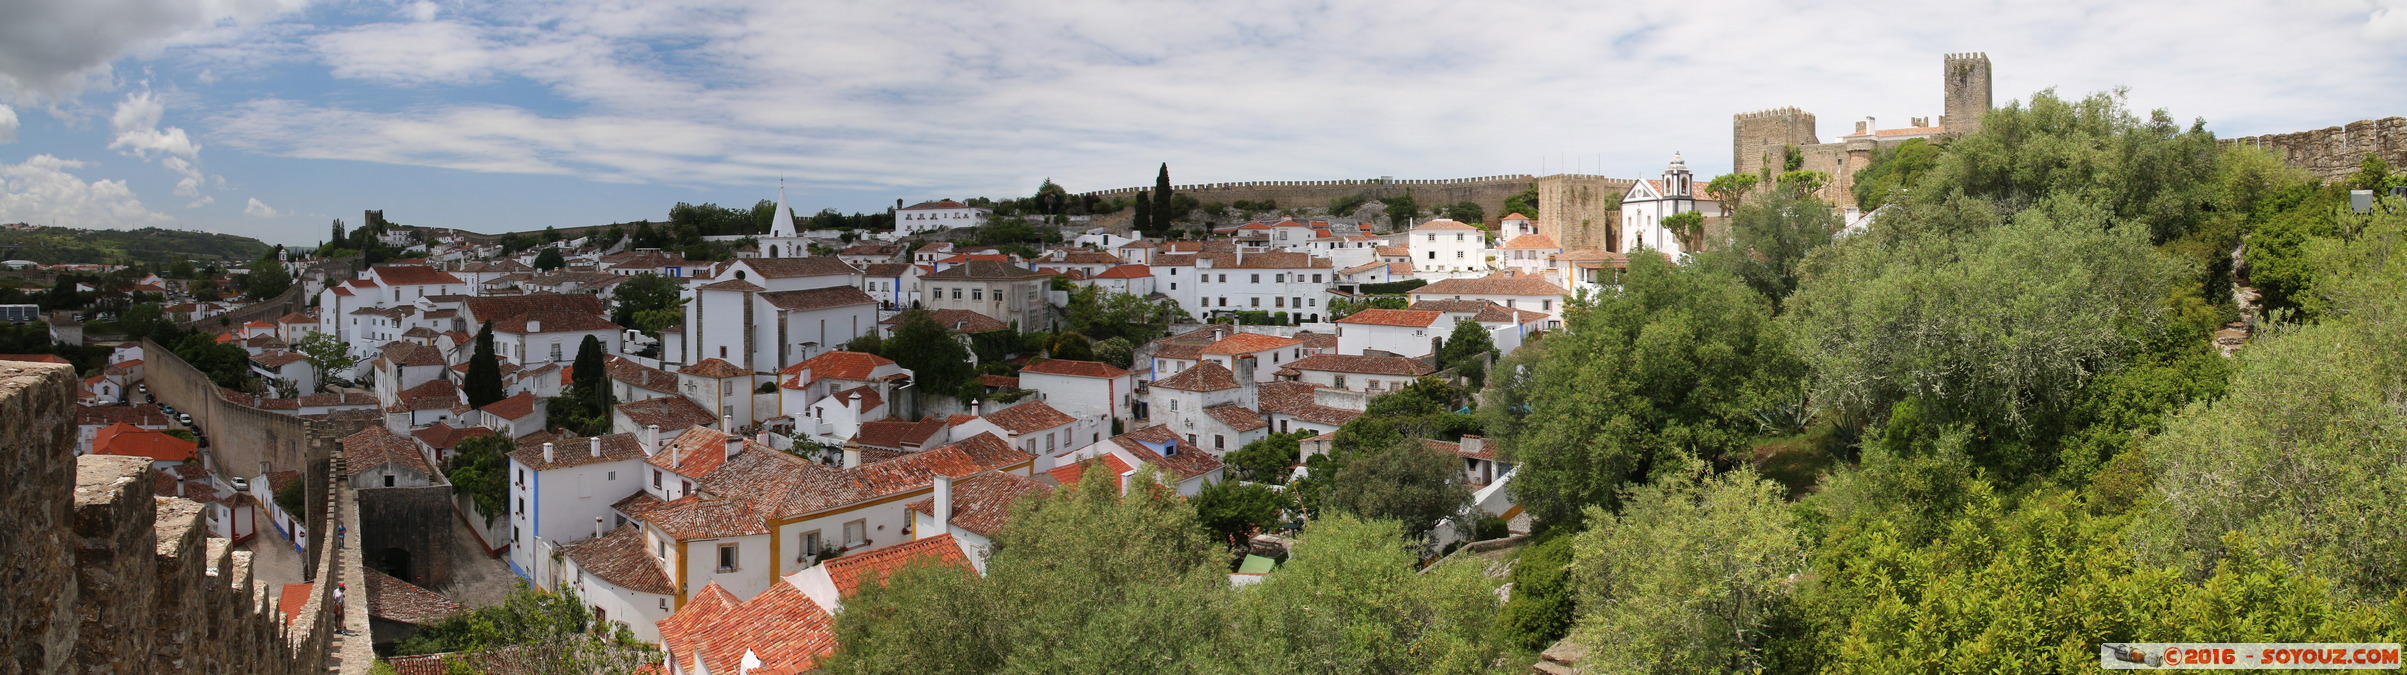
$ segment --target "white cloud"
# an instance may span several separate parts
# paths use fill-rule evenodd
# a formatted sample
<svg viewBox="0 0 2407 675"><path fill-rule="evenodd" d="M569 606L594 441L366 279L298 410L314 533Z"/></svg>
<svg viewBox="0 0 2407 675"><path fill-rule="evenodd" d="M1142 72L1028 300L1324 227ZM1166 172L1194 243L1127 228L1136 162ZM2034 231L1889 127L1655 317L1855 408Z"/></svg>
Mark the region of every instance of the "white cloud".
<svg viewBox="0 0 2407 675"><path fill-rule="evenodd" d="M20 127L20 122L15 111L9 106L0 104L0 144L12 143L17 140Z"/></svg>
<svg viewBox="0 0 2407 675"><path fill-rule="evenodd" d="M129 52L150 48L183 33L228 22L250 22L289 12L306 4L309 0L11 0L0 4L0 95L16 88L37 96L55 97L72 94L108 71L108 63Z"/></svg>
<svg viewBox="0 0 2407 675"><path fill-rule="evenodd" d="M193 142L182 128L173 127L159 128L165 109L165 102L148 90L128 94L117 106L111 118L111 126L116 135L108 147L130 155L148 159L155 154L189 159L196 158L201 147Z"/></svg>
<svg viewBox="0 0 2407 675"><path fill-rule="evenodd" d="M243 213L249 216L268 218L280 217L285 214L253 197L249 199Z"/></svg>
<svg viewBox="0 0 2407 675"><path fill-rule="evenodd" d="M43 154L34 156L19 164L0 164L0 222L18 222L82 228L128 228L169 224L171 219L144 206L122 180L85 181L69 171L89 167L87 163Z"/></svg>
<svg viewBox="0 0 2407 675"><path fill-rule="evenodd" d="M190 202L185 205L185 208L190 209L209 205L214 203L214 197L210 196L203 196L196 200Z"/></svg>
<svg viewBox="0 0 2407 675"><path fill-rule="evenodd" d="M637 3L543 0L502 6L395 4L407 20L285 36L355 87L400 86L420 104L396 107L286 93L226 105L211 121L212 140L270 154L658 184L758 185L781 173L823 187L960 195L1020 193L1047 175L1079 190L1142 184L1165 159L1181 181L1460 176L1559 169L1650 176L1677 150L1703 173L1727 167L1731 113L1792 104L1818 114L1827 140L1869 114L1891 126L1940 113L1939 54L1984 49L1995 59L1998 104L2053 85L2069 96L2130 84L2136 108L2169 107L2178 119L2205 116L2224 135L2313 128L2392 113L2407 103L2392 26L2407 31L2407 13L2398 0L2342 0L2306 7L2235 1L2105 4L2065 0L2004 4L1934 4L1884 0L1837 12L1763 0L1708 0L1675 7L1571 5L1512 0L1473 5L1435 0L1333 0L1322 4L1005 2L971 13L947 3L891 1L872 10L760 0L667 0ZM450 96L453 86L504 87L506 98Z"/></svg>

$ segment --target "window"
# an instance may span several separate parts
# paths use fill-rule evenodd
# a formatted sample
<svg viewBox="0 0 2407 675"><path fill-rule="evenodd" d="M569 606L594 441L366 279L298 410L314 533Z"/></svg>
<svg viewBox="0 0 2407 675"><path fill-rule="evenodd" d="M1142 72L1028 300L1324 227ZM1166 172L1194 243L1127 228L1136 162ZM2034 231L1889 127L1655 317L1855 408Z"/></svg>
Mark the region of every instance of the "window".
<svg viewBox="0 0 2407 675"><path fill-rule="evenodd" d="M718 555L718 566L717 571L723 573L737 570L738 544L722 544L717 547Z"/></svg>
<svg viewBox="0 0 2407 675"><path fill-rule="evenodd" d="M1460 242L1465 241L1465 234L1461 233L1457 233L1455 241Z"/></svg>
<svg viewBox="0 0 2407 675"><path fill-rule="evenodd" d="M1552 311L1551 304L1552 304L1551 300L1541 299L1542 311Z"/></svg>
<svg viewBox="0 0 2407 675"><path fill-rule="evenodd" d="M1274 282L1281 283L1286 283L1286 274L1278 274L1274 276Z"/></svg>
<svg viewBox="0 0 2407 675"><path fill-rule="evenodd" d="M681 497L692 492L693 488L690 480L683 480L681 483L681 490L678 496Z"/></svg>
<svg viewBox="0 0 2407 675"><path fill-rule="evenodd" d="M1179 411L1179 399L1175 398L1169 399L1169 410L1174 413Z"/></svg>
<svg viewBox="0 0 2407 675"><path fill-rule="evenodd" d="M1436 251L1435 250L1427 252L1427 259L1432 260L1437 260Z"/></svg>
<svg viewBox="0 0 2407 675"><path fill-rule="evenodd" d="M1274 308L1284 308L1286 305L1286 297L1274 297Z"/></svg>
<svg viewBox="0 0 2407 675"><path fill-rule="evenodd" d="M1226 274L1219 274L1218 277L1218 281L1222 283L1227 283L1228 279Z"/></svg>
<svg viewBox="0 0 2407 675"><path fill-rule="evenodd" d="M1436 241L1437 237L1436 233L1430 233L1426 235L1427 237L1427 241L1432 242Z"/></svg>
<svg viewBox="0 0 2407 675"><path fill-rule="evenodd" d="M1249 298L1251 307L1258 308L1260 307L1260 297L1253 297Z"/></svg>
<svg viewBox="0 0 2407 675"><path fill-rule="evenodd" d="M659 488L662 486L661 473L657 468L652 471L652 487Z"/></svg>
<svg viewBox="0 0 2407 675"><path fill-rule="evenodd" d="M813 558L820 554L822 544L820 531L811 531L801 535L799 551L804 558Z"/></svg>
<svg viewBox="0 0 2407 675"><path fill-rule="evenodd" d="M549 344L549 361L556 362L562 360L562 344L556 339Z"/></svg>
<svg viewBox="0 0 2407 675"><path fill-rule="evenodd" d="M1214 446L1216 450L1221 449L1225 449L1225 437L1220 434L1215 434L1214 439Z"/></svg>
<svg viewBox="0 0 2407 675"><path fill-rule="evenodd" d="M614 482L616 479L616 471L610 471L606 473L606 481Z"/></svg>
<svg viewBox="0 0 2407 675"><path fill-rule="evenodd" d="M1321 274L1313 274L1312 277L1312 283L1322 283L1323 279Z"/></svg>
<svg viewBox="0 0 2407 675"><path fill-rule="evenodd" d="M733 392L732 381L722 381L722 389L721 396L732 395Z"/></svg>
<svg viewBox="0 0 2407 675"><path fill-rule="evenodd" d="M383 487L396 487L396 476L389 474L383 475Z"/></svg>
<svg viewBox="0 0 2407 675"><path fill-rule="evenodd" d="M983 300L983 288L971 288L971 300Z"/></svg>
<svg viewBox="0 0 2407 675"><path fill-rule="evenodd" d="M1170 290L1177 291L1177 282L1170 282L1169 285Z"/></svg>
<svg viewBox="0 0 2407 675"><path fill-rule="evenodd" d="M1174 268L1170 268L1170 276L1178 276L1178 269Z"/></svg>
<svg viewBox="0 0 2407 675"><path fill-rule="evenodd" d="M843 524L843 531L846 547L855 547L867 544L865 520L856 520Z"/></svg>
<svg viewBox="0 0 2407 675"><path fill-rule="evenodd" d="M525 484L525 470L522 468L517 470L517 483L521 485Z"/></svg>
<svg viewBox="0 0 2407 675"><path fill-rule="evenodd" d="M1187 439L1190 444L1196 443L1196 435L1191 433L1187 435Z"/></svg>
<svg viewBox="0 0 2407 675"><path fill-rule="evenodd" d="M1334 380L1334 387L1342 389L1346 387L1346 379L1344 375L1340 374L1333 376Z"/></svg>
<svg viewBox="0 0 2407 675"><path fill-rule="evenodd" d="M1056 438L1050 431L1045 436L1045 441L1046 451L1050 453L1056 450Z"/></svg>
<svg viewBox="0 0 2407 675"><path fill-rule="evenodd" d="M956 287L951 289L951 299L955 299L957 300L962 298L961 292L962 288Z"/></svg>
<svg viewBox="0 0 2407 675"><path fill-rule="evenodd" d="M516 500L516 513L522 515L526 513L525 500L522 496Z"/></svg>
<svg viewBox="0 0 2407 675"><path fill-rule="evenodd" d="M1459 250L1455 252L1458 260L1465 258L1465 252Z"/></svg>
<svg viewBox="0 0 2407 675"><path fill-rule="evenodd" d="M1257 284L1261 283L1260 280L1260 274L1256 273L1250 275L1250 279L1249 283L1253 283Z"/></svg>

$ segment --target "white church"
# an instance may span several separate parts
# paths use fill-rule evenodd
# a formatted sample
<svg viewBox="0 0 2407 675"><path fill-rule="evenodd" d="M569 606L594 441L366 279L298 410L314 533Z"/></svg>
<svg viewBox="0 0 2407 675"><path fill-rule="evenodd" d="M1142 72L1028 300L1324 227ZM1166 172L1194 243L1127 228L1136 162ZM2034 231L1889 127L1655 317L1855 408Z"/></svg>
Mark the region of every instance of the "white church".
<svg viewBox="0 0 2407 675"><path fill-rule="evenodd" d="M1675 233L1660 224L1663 219L1674 214L1692 212L1720 213L1718 200L1698 199L1692 175L1680 154L1676 152L1660 179L1640 180L1625 196L1620 210L1624 218L1618 250L1625 253L1644 248L1665 252L1677 260L1686 256L1683 243Z"/></svg>

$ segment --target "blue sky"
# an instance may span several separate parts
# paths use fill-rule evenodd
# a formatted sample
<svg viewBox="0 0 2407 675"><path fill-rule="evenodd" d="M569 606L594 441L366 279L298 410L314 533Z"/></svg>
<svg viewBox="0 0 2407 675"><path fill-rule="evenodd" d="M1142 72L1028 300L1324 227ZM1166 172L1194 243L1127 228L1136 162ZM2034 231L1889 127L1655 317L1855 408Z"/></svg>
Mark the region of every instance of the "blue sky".
<svg viewBox="0 0 2407 675"><path fill-rule="evenodd" d="M2407 113L2407 0L2124 2L1805 3L1775 0L1705 0L1680 3L1442 2L1425 0L1285 2L594 0L9 0L0 18L0 220L89 227L166 226L244 234L279 243L315 243L332 220L380 208L395 222L496 231L658 218L676 201L742 205L773 196L782 176L797 210L876 210L897 200L1023 195L1048 176L1075 191L1145 184L1166 160L1178 182L1372 177L1436 178L1568 170L1632 177L1656 174L1675 150L1703 175L1727 170L1731 113L1793 104L1816 114L1825 140L1874 115L1884 128L1938 113L1941 54L1983 50L1994 60L1999 104L2049 86L2072 95L2126 86L2135 109L2162 108L2228 136L2301 130Z"/></svg>

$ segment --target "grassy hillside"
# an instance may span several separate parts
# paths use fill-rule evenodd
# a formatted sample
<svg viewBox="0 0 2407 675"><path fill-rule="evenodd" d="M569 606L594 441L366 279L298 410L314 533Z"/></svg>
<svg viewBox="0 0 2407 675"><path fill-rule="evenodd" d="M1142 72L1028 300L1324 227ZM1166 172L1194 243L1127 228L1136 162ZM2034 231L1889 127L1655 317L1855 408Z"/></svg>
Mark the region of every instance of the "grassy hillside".
<svg viewBox="0 0 2407 675"><path fill-rule="evenodd" d="M69 263L131 264L140 263L162 266L179 259L251 261L272 247L256 239L240 236L155 228L132 230L92 230L52 227L22 229L0 229L0 251L13 246L16 250L0 257L30 260L46 264Z"/></svg>

